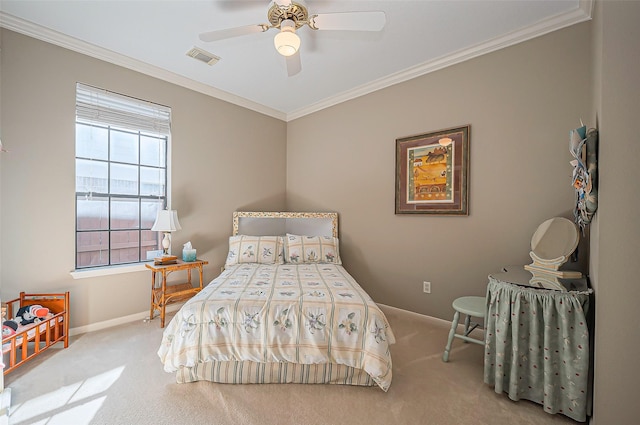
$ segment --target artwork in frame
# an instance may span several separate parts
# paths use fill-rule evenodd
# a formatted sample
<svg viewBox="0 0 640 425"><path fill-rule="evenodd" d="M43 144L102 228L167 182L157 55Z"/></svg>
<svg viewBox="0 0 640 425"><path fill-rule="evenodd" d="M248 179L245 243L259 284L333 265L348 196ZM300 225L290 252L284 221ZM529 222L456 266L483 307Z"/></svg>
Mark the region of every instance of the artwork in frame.
<svg viewBox="0 0 640 425"><path fill-rule="evenodd" d="M424 134L396 139L396 191L395 214L425 214L468 215L469 146L470 136L470 125L468 125Z"/></svg>

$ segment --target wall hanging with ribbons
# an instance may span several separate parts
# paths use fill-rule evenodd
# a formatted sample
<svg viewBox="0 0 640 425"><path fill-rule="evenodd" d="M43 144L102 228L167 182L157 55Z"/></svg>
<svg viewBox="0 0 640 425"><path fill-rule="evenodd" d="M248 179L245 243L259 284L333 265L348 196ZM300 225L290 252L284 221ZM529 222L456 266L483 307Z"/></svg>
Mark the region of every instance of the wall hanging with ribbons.
<svg viewBox="0 0 640 425"><path fill-rule="evenodd" d="M570 163L574 168L572 176L572 183L576 192L576 200L574 208L574 220L584 234L585 229L590 223L597 209L598 200L597 179L597 165L598 131L595 129L588 129L584 124L580 127L570 131L570 152L574 159Z"/></svg>

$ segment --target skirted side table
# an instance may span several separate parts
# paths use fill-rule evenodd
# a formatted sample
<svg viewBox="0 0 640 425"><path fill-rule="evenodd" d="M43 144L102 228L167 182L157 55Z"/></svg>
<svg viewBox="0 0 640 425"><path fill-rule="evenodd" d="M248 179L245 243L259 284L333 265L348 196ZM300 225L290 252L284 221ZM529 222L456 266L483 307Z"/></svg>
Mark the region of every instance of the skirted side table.
<svg viewBox="0 0 640 425"><path fill-rule="evenodd" d="M586 314L589 306L591 291L588 287L586 278L560 280L566 291L544 289L532 287L530 281L532 275L521 266L513 266L500 273L490 274L486 298L484 381L493 386L497 393L506 392L511 400L527 399L541 404L547 413L560 413L578 421L585 421L591 407L589 384L589 333Z"/></svg>

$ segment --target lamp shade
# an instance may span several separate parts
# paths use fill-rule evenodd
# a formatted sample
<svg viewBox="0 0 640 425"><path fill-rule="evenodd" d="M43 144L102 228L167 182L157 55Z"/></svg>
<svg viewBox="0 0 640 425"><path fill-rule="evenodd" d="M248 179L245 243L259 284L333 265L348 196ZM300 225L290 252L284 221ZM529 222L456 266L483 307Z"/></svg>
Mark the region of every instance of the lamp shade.
<svg viewBox="0 0 640 425"><path fill-rule="evenodd" d="M178 220L177 211L175 210L159 210L157 216L156 220L151 229L152 231L171 232L182 229Z"/></svg>
<svg viewBox="0 0 640 425"><path fill-rule="evenodd" d="M290 56L294 54L298 51L301 42L299 37L295 32L295 23L291 20L284 20L281 24L281 30L274 38L274 45L279 53L284 56Z"/></svg>

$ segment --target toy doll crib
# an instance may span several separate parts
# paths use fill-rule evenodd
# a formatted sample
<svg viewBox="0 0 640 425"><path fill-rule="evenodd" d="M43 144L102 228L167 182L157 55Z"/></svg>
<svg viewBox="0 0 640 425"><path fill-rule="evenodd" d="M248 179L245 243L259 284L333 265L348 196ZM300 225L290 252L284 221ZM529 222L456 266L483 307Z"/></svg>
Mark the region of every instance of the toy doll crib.
<svg viewBox="0 0 640 425"><path fill-rule="evenodd" d="M36 304L49 309L49 314L42 318L38 322L25 325L19 325L14 334L2 337L2 345L4 371L5 375L24 363L40 354L56 343L62 341L66 349L68 347L69 327L69 292L50 294L28 294L21 292L19 298L6 302L7 312L6 318L11 320L21 307Z"/></svg>

